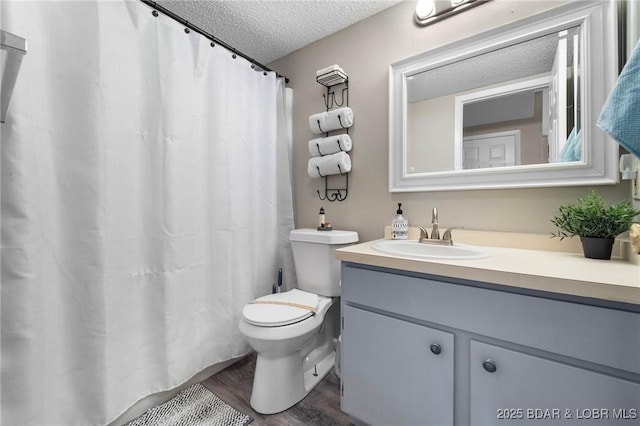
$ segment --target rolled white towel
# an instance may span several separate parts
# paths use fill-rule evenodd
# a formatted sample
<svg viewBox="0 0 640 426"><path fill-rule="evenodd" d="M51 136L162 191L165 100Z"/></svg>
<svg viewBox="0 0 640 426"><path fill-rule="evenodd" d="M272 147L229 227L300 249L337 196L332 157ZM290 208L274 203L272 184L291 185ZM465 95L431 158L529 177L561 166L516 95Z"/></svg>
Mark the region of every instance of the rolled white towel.
<svg viewBox="0 0 640 426"><path fill-rule="evenodd" d="M309 159L308 166L308 173L311 178L320 178L329 175L350 173L351 167L351 160L349 156L346 152L339 152L337 153L320 157L313 157Z"/></svg>
<svg viewBox="0 0 640 426"><path fill-rule="evenodd" d="M351 127L353 124L353 112L351 108L347 107L344 107L333 110L327 112L325 118L323 125L323 129L328 128L332 130L342 129Z"/></svg>
<svg viewBox="0 0 640 426"><path fill-rule="evenodd" d="M320 69L316 71L316 75L317 77L321 75L326 74L333 71L340 70L342 71L338 64L334 64L327 67Z"/></svg>
<svg viewBox="0 0 640 426"><path fill-rule="evenodd" d="M309 124L311 131L315 134L321 134L335 130L348 128L353 125L353 112L351 108L347 107L344 107L321 113L314 114L309 117Z"/></svg>
<svg viewBox="0 0 640 426"><path fill-rule="evenodd" d="M319 135L325 133L322 129L326 112L321 113L313 114L309 117L309 122L310 130L315 134Z"/></svg>
<svg viewBox="0 0 640 426"><path fill-rule="evenodd" d="M314 157L319 156L324 156L342 151L347 152L352 149L352 140L348 134L341 134L323 138L319 138L313 139L308 142L308 148L310 156Z"/></svg>
<svg viewBox="0 0 640 426"><path fill-rule="evenodd" d="M322 125L324 122L324 117L327 112L320 112L316 114L311 114L309 117L309 127L314 135L320 135L326 133L322 129Z"/></svg>

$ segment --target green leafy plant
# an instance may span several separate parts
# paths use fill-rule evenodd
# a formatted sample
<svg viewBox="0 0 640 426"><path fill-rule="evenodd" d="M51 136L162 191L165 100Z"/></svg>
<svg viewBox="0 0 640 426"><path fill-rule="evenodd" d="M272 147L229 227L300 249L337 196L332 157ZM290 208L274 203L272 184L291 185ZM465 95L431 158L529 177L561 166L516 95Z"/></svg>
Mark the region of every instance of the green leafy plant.
<svg viewBox="0 0 640 426"><path fill-rule="evenodd" d="M552 236L562 239L575 236L602 238L613 238L629 229L635 216L640 214L640 210L634 209L629 201L625 201L606 207L604 200L593 189L586 197L579 199L577 204L566 203L559 206L560 214L554 217L551 221L558 229Z"/></svg>

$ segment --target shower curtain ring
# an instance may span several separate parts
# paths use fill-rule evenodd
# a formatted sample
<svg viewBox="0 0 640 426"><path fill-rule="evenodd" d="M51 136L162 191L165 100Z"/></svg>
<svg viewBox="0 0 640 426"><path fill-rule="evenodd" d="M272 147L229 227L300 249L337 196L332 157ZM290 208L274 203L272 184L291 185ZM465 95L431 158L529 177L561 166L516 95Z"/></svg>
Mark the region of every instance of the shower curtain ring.
<svg viewBox="0 0 640 426"><path fill-rule="evenodd" d="M316 164L316 167L319 177L323 178L327 176L323 176L320 171L319 167Z"/></svg>

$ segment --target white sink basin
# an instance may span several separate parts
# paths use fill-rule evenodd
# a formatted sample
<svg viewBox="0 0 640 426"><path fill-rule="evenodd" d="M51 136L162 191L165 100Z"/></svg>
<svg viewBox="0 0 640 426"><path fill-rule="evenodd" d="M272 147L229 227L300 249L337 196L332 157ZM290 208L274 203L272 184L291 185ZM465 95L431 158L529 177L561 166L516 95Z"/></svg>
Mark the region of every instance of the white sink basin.
<svg viewBox="0 0 640 426"><path fill-rule="evenodd" d="M392 255L414 257L429 259L462 260L489 258L490 253L480 248L468 245L455 243L451 246L422 243L412 240L381 240L373 243L370 247L374 250Z"/></svg>

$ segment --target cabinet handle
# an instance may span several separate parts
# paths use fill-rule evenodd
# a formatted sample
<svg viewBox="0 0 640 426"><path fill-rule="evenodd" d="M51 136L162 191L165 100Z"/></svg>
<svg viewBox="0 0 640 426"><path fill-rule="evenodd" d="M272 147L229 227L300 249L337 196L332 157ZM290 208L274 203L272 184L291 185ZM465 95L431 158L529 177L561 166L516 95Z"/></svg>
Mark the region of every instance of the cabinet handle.
<svg viewBox="0 0 640 426"><path fill-rule="evenodd" d="M496 363L492 360L490 359L488 359L482 363L483 367L486 371L490 373L494 373L497 369Z"/></svg>
<svg viewBox="0 0 640 426"><path fill-rule="evenodd" d="M438 355L442 352L442 349L440 345L436 343L434 343L430 345L430 349L433 354Z"/></svg>

